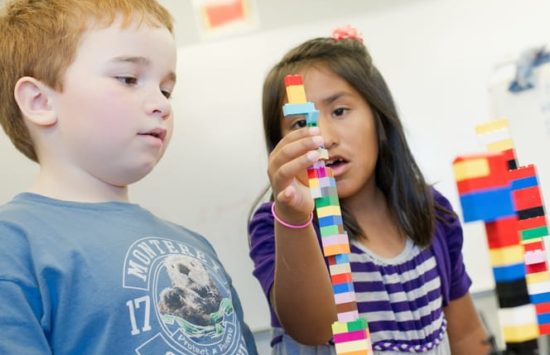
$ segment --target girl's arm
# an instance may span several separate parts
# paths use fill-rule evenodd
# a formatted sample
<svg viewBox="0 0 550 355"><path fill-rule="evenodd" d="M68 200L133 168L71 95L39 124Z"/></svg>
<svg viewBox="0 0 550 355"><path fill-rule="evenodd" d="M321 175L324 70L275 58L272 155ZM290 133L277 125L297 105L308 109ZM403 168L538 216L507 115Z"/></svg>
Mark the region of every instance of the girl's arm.
<svg viewBox="0 0 550 355"><path fill-rule="evenodd" d="M294 229L275 222L274 232L275 236L275 263L274 280L270 295L271 301L280 322L288 334L300 343L311 345L325 344L331 337L331 325L336 318L336 314L331 281L315 231L311 224L304 228ZM275 201L274 209L279 218L289 224L300 225L307 221L314 207L307 183L306 169L318 159L317 148L323 143L318 128L304 128L287 133L270 154L268 165L268 173Z"/></svg>
<svg viewBox="0 0 550 355"><path fill-rule="evenodd" d="M479 317L474 305L470 294L466 293L464 296L449 302L448 306L443 309L448 323L448 332L451 348L452 355L490 354L491 349L488 340L488 335Z"/></svg>

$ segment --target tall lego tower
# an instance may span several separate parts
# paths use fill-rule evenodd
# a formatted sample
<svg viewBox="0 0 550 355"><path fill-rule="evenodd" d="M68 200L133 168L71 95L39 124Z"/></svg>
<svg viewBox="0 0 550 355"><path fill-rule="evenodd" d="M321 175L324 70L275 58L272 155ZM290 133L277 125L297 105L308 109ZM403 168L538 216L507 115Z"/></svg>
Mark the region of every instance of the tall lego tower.
<svg viewBox="0 0 550 355"><path fill-rule="evenodd" d="M336 189L336 182L332 173L332 169L325 166L324 160L320 160L311 167L307 169L310 191L315 203L315 207L318 220L324 254L328 261L332 283L338 319L332 326L335 347L337 355L369 355L373 354L367 322L364 318L359 317L349 261L349 239L344 229L339 200ZM316 127L319 113L312 102L307 102L302 77L298 75L288 75L285 79L288 103L283 106L283 116L302 115L306 117L307 127ZM328 153L325 148L320 148L321 158L328 159Z"/></svg>

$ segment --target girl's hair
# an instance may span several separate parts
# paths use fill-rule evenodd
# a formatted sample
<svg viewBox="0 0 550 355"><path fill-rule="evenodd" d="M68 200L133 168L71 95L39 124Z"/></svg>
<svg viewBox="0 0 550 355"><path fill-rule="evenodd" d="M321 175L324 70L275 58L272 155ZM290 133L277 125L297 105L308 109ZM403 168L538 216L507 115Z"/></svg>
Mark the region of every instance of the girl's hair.
<svg viewBox="0 0 550 355"><path fill-rule="evenodd" d="M447 211L439 206L434 207L434 200L432 188L428 186L407 144L403 128L391 94L381 74L373 64L371 57L362 43L354 39L337 40L330 38L317 38L308 41L289 51L269 72L264 83L262 108L265 139L268 152L272 151L282 137L281 122L283 117L282 108L285 98L284 76L293 74L309 66L318 66L327 68L343 79L356 90L369 105L373 113L377 132L379 153L375 169L375 182L386 197L390 209L402 229L417 245L425 246L431 243L435 222L435 208ZM351 238L367 237L349 210L342 204L344 226Z"/></svg>
<svg viewBox="0 0 550 355"><path fill-rule="evenodd" d="M90 28L105 28L110 26L120 15L123 29L134 21L158 27L164 27L173 32L172 18L168 11L155 0L9 0L0 11L0 123L16 148L33 161L37 161L37 155L31 138L13 94L16 83L22 76L31 76L43 82L52 88L61 91L65 71L73 61L83 33Z"/></svg>

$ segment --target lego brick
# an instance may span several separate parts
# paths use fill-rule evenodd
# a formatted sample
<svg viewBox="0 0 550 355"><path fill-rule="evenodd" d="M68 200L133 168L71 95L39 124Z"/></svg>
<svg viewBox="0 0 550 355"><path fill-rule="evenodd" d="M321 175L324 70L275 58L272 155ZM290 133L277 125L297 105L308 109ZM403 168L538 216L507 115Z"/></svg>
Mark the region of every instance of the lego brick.
<svg viewBox="0 0 550 355"><path fill-rule="evenodd" d="M518 220L516 216L512 216L510 217L504 218L491 222L485 223L485 227L487 238L488 245L490 249L516 245L520 243L520 237L517 228Z"/></svg>
<svg viewBox="0 0 550 355"><path fill-rule="evenodd" d="M329 187L321 187L321 191L323 195L324 196L337 195L337 191L334 183L334 185L333 186L331 181L331 186Z"/></svg>
<svg viewBox="0 0 550 355"><path fill-rule="evenodd" d="M486 161L489 170L488 174L482 176L467 178L459 181L457 177L457 188L460 196L461 195L478 191L510 186L510 180L507 168L507 164L503 154L484 154L482 160ZM465 160L460 163L467 164L469 160ZM471 162L474 162L480 158L474 158Z"/></svg>
<svg viewBox="0 0 550 355"><path fill-rule="evenodd" d="M520 210L516 212L517 215L520 220L528 219L538 217L544 216L545 215L544 208L542 207L534 207L536 208L532 208L525 210Z"/></svg>
<svg viewBox="0 0 550 355"><path fill-rule="evenodd" d="M541 314L537 315L537 322L539 325L546 324L550 324L550 313L546 313L548 314Z"/></svg>
<svg viewBox="0 0 550 355"><path fill-rule="evenodd" d="M357 311L357 306L356 302L352 301L352 302L341 303L339 304L335 304L337 313L345 313L353 311Z"/></svg>
<svg viewBox="0 0 550 355"><path fill-rule="evenodd" d="M331 275L331 281L333 285L336 284L347 283L351 283L353 282L352 275L351 273L345 273L343 274Z"/></svg>
<svg viewBox="0 0 550 355"><path fill-rule="evenodd" d="M307 169L308 179L318 178L319 177L318 172L318 170L314 168L310 167L308 168Z"/></svg>
<svg viewBox="0 0 550 355"><path fill-rule="evenodd" d="M525 252L539 250L543 250L544 248L544 244L542 241L538 241L532 242L528 241L522 244L525 250Z"/></svg>
<svg viewBox="0 0 550 355"><path fill-rule="evenodd" d="M539 353L538 348L538 344L537 339L533 339L527 341L512 343L506 343L506 348L505 355L538 355Z"/></svg>
<svg viewBox="0 0 550 355"><path fill-rule="evenodd" d="M329 159L329 154L327 149L321 147L317 149L320 157L320 159L327 160Z"/></svg>
<svg viewBox="0 0 550 355"><path fill-rule="evenodd" d="M511 189L514 190L522 189L531 187L536 186L538 186L538 182L536 177L528 177L519 179L516 180L512 180Z"/></svg>
<svg viewBox="0 0 550 355"><path fill-rule="evenodd" d="M536 313L539 314L550 313L550 302L545 302L547 303L541 303L533 305L535 306Z"/></svg>
<svg viewBox="0 0 550 355"><path fill-rule="evenodd" d="M542 263L526 265L527 274L539 273L540 272L547 271L548 269L547 263L545 262L543 263Z"/></svg>
<svg viewBox="0 0 550 355"><path fill-rule="evenodd" d="M348 323L348 330L351 331L359 330L364 329L368 329L368 324L366 319L362 318L359 318L355 320Z"/></svg>
<svg viewBox="0 0 550 355"><path fill-rule="evenodd" d="M527 274L526 276L526 280L527 284L536 283L538 283L550 281L550 274L546 271L544 272Z"/></svg>
<svg viewBox="0 0 550 355"><path fill-rule="evenodd" d="M359 315L357 311L352 311L350 312L338 313L337 316L338 321L343 322L349 322L357 319L358 317L359 319Z"/></svg>
<svg viewBox="0 0 550 355"><path fill-rule="evenodd" d="M348 263L341 263L343 264L338 264L330 265L329 268L330 274L332 275L351 272L350 264Z"/></svg>
<svg viewBox="0 0 550 355"><path fill-rule="evenodd" d="M498 315L499 323L503 326L516 326L521 325L532 324L537 323L537 316L535 311L535 307L531 304L526 304L521 306L510 308L500 308L498 311Z"/></svg>
<svg viewBox="0 0 550 355"><path fill-rule="evenodd" d="M536 170L535 165L531 164L526 166L522 166L514 170L509 171L510 177L513 181L526 178L536 177Z"/></svg>
<svg viewBox="0 0 550 355"><path fill-rule="evenodd" d="M493 274L496 282L503 282L512 281L520 279L525 278L526 272L525 264L523 263L524 262L520 263L508 265L503 266L493 267Z"/></svg>
<svg viewBox="0 0 550 355"><path fill-rule="evenodd" d="M358 331L353 331L345 333L334 334L333 340L335 344L336 343L347 342L355 340L367 339L368 337L368 333L364 330L356 330Z"/></svg>
<svg viewBox="0 0 550 355"><path fill-rule="evenodd" d="M310 178L308 181L309 187L312 188L318 188L320 187L320 183L318 178Z"/></svg>
<svg viewBox="0 0 550 355"><path fill-rule="evenodd" d="M537 217L522 219L523 220L518 220L518 228L520 231L539 227L547 226L546 216L542 215Z"/></svg>
<svg viewBox="0 0 550 355"><path fill-rule="evenodd" d="M542 206L543 205L541 197L540 190L538 186L521 189L512 191L512 196L514 204L515 210L518 211Z"/></svg>
<svg viewBox="0 0 550 355"><path fill-rule="evenodd" d="M545 254L543 250L539 249L540 250L533 250L525 251L525 264L528 265L537 264L546 262L546 258Z"/></svg>
<svg viewBox="0 0 550 355"><path fill-rule="evenodd" d="M509 128L509 124L508 119L504 118L499 118L501 119L496 119L477 125L476 124L475 130L477 135L488 134L494 131Z"/></svg>
<svg viewBox="0 0 550 355"><path fill-rule="evenodd" d="M321 187L330 187L334 185L331 180L333 180L333 178L331 178L327 176L328 177L325 177L319 178L319 182Z"/></svg>
<svg viewBox="0 0 550 355"><path fill-rule="evenodd" d="M501 248L489 249L491 264L493 266L503 266L511 264L515 264L523 262L525 253L523 245L515 245Z"/></svg>
<svg viewBox="0 0 550 355"><path fill-rule="evenodd" d="M546 323L547 324L539 324L539 334L542 335L546 335L550 334L550 324Z"/></svg>
<svg viewBox="0 0 550 355"><path fill-rule="evenodd" d="M318 208L324 207L333 206L339 207L339 201L337 196L333 195L328 195L330 196L323 196L315 200L315 207Z"/></svg>
<svg viewBox="0 0 550 355"><path fill-rule="evenodd" d="M303 85L292 85L286 87L286 91L288 99L288 102L293 104L298 103L306 103L307 101L305 92L304 87Z"/></svg>
<svg viewBox="0 0 550 355"><path fill-rule="evenodd" d="M453 169L455 180L460 182L464 180L489 176L490 172L489 162L487 157L481 157L477 158L470 159L466 158L462 159L458 157L453 164Z"/></svg>
<svg viewBox="0 0 550 355"><path fill-rule="evenodd" d="M283 116L303 115L307 114L316 110L314 104L311 102L307 102L305 103L295 103L297 104L289 103L284 105L283 108Z"/></svg>
<svg viewBox="0 0 550 355"><path fill-rule="evenodd" d="M284 77L284 82L285 86L298 85L303 85L303 79L301 75L297 74L289 74Z"/></svg>
<svg viewBox="0 0 550 355"><path fill-rule="evenodd" d="M339 230L338 225L328 225L330 226L326 226L320 227L320 233L322 237L326 237L331 236L338 235L340 231Z"/></svg>
<svg viewBox="0 0 550 355"><path fill-rule="evenodd" d="M370 347L370 343L366 340L368 339L361 339L363 340L358 340L340 343L336 343L335 345L335 349L337 354L345 354L349 352L363 350L368 350Z"/></svg>
<svg viewBox="0 0 550 355"><path fill-rule="evenodd" d="M532 294L530 295L530 299L532 304L545 303L550 302L550 292L546 292L548 293Z"/></svg>
<svg viewBox="0 0 550 355"><path fill-rule="evenodd" d="M356 302L356 296L354 292L348 292L346 293L342 293L336 294L334 295L335 303L354 302Z"/></svg>
<svg viewBox="0 0 550 355"><path fill-rule="evenodd" d="M334 245L343 244L347 244L349 243L349 239L347 234L346 233L342 233L342 234L333 235L333 236L324 237L321 239L323 246Z"/></svg>
<svg viewBox="0 0 550 355"><path fill-rule="evenodd" d="M324 256L329 256L339 254L350 253L350 249L349 244L337 244L339 245L335 245L323 246L323 252Z"/></svg>
<svg viewBox="0 0 550 355"><path fill-rule="evenodd" d="M550 293L550 282L542 282L538 283L533 283L527 284L529 294L531 295L538 294ZM546 303L544 302L535 302L538 303Z"/></svg>
<svg viewBox="0 0 550 355"><path fill-rule="evenodd" d="M515 213L510 196L510 189L507 187L475 192L459 196L463 212L463 216L464 222L469 222L481 220L483 221L490 222L498 219L515 215Z"/></svg>
<svg viewBox="0 0 550 355"><path fill-rule="evenodd" d="M306 118L306 125L309 127L317 127L318 123L319 111L317 110L313 110L306 113L305 112Z"/></svg>
<svg viewBox="0 0 550 355"><path fill-rule="evenodd" d="M488 151L491 152L500 152L511 149L514 149L513 139L505 139L503 140L497 141L486 145Z"/></svg>
<svg viewBox="0 0 550 355"><path fill-rule="evenodd" d="M311 197L314 199L318 198L322 196L323 196L321 188L312 188L310 187L309 189Z"/></svg>
<svg viewBox="0 0 550 355"><path fill-rule="evenodd" d="M325 207L317 208L317 214L318 218L320 218L328 216L334 216L338 215L341 216L341 210L339 206L327 206Z"/></svg>
<svg viewBox="0 0 550 355"><path fill-rule="evenodd" d="M525 279L516 280L507 282L496 282L496 291L498 303L500 308L508 308L515 307L530 303L528 292L527 284Z"/></svg>
<svg viewBox="0 0 550 355"><path fill-rule="evenodd" d="M510 134L510 132L508 128L502 128L504 129L500 129L494 130L485 134L479 134L478 137L479 141L484 145L488 145L497 142L512 138Z"/></svg>
<svg viewBox="0 0 550 355"><path fill-rule="evenodd" d="M535 339L538 337L539 333L538 329L538 325L535 321L535 323L518 326L506 326L502 327L504 341L507 343L511 342L513 343L517 343Z"/></svg>
<svg viewBox="0 0 550 355"><path fill-rule="evenodd" d="M340 264L349 264L349 255L347 254L338 254L340 255L336 255L327 257L327 260L329 265Z"/></svg>
<svg viewBox="0 0 550 355"><path fill-rule="evenodd" d="M522 240L530 240L535 238L539 238L543 237L548 236L548 228L545 226L536 228L530 229L528 229L520 231L520 236Z"/></svg>
<svg viewBox="0 0 550 355"><path fill-rule="evenodd" d="M341 224L343 223L342 216L340 215L330 215L332 216L327 216L319 218L318 221L320 227L324 227L334 225Z"/></svg>
<svg viewBox="0 0 550 355"><path fill-rule="evenodd" d="M508 169L510 170L517 169L517 165L516 158L515 150L513 148L511 149L505 150L500 153L504 154L505 160L507 161Z"/></svg>

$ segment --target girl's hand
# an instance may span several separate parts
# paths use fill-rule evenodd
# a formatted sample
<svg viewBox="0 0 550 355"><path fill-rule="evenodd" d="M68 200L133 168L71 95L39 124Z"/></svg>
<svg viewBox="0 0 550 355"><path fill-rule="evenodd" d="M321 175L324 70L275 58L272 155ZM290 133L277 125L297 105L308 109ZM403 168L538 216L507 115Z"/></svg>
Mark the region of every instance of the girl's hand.
<svg viewBox="0 0 550 355"><path fill-rule="evenodd" d="M323 145L323 140L318 127L312 127L310 128L304 128L293 131L284 136L274 149L269 156L268 165L268 174L275 199L277 215L288 223L297 224L303 223L309 216L314 207L313 199L311 197L308 185L306 170L320 158L317 149Z"/></svg>

